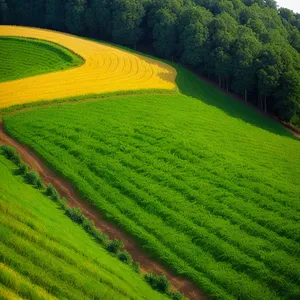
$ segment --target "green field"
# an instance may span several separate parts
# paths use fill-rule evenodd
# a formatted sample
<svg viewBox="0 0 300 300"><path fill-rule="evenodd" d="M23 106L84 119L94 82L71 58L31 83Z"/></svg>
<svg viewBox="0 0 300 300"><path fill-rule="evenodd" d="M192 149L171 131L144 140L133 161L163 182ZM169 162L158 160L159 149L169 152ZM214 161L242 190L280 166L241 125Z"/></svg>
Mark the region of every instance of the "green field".
<svg viewBox="0 0 300 300"><path fill-rule="evenodd" d="M45 41L22 38L0 37L0 59L1 63L0 72L0 82L19 79L31 76L63 70L81 65L84 61L79 57L68 50L58 45Z"/></svg>
<svg viewBox="0 0 300 300"><path fill-rule="evenodd" d="M250 108L224 95L182 67L174 64L178 72L177 85L181 94L151 91L135 92L130 95L117 94L60 100L49 104L37 103L28 105L29 109L18 112L16 108L2 110L2 114L13 113L4 117L6 131L16 139L30 146L54 168L72 183L83 199L87 199L109 219L134 236L149 253L179 274L193 280L202 290L215 299L298 299L300 292L300 142L278 123L259 114ZM9 212L4 219L11 215L18 214L25 209L31 217L30 222L39 221L33 229L40 238L53 239L63 245L73 242L72 247L91 263L99 251L104 253L100 261L109 271L108 277L118 274L119 281L112 285L102 280L108 294L101 294L105 299L144 296L148 299L163 296L154 293L152 298L147 286L128 268L110 256L58 210L56 206L33 189L23 185L19 177L2 178L8 199L1 202ZM7 268L13 268L22 278L48 291L49 287L34 282L37 278L14 263L10 266L6 261L2 268L7 273L6 278L19 275ZM99 291L84 279L77 282L76 289L98 295ZM54 292L63 290L67 283L55 281ZM14 220L6 220L5 229L14 231ZM45 218L44 204L52 208L49 219ZM65 223L70 224L69 235L60 232ZM28 243L37 240L17 232L19 238L26 239ZM19 189L32 189L20 200ZM14 167L2 159L8 173ZM40 244L39 252L49 251L45 244ZM74 227L84 238L72 236ZM54 216L61 219L56 227L52 224ZM32 196L37 197L35 205L31 206ZM47 264L45 257L41 255L40 263ZM10 242L4 233L4 245ZM50 275L55 277L56 273L51 269ZM19 240L10 247L17 247ZM60 298L64 294L52 294ZM23 63L17 63L21 69ZM86 239L92 244L91 249Z"/></svg>
<svg viewBox="0 0 300 300"><path fill-rule="evenodd" d="M137 95L114 97L99 101L56 105L22 112L5 117L5 126L10 135L32 147L57 170L72 182L81 195L105 213L106 217L124 228L140 241L144 248L182 275L190 278L212 297L222 299L235 299L239 296L243 299L296 299L300 292L300 247L299 204L300 186L300 143L292 137L278 124L252 112L246 116L242 105L227 98L202 83L201 95L196 89L190 89L201 101L181 95ZM209 97L214 95L219 98L218 106L225 106L221 110L214 105L214 99L209 106ZM190 81L183 84L179 82L180 89L198 83ZM188 78L179 74L179 81Z"/></svg>
<svg viewBox="0 0 300 300"><path fill-rule="evenodd" d="M0 154L0 192L1 240L0 247L1 251L0 274L0 299L7 299L117 299L164 299L164 296L152 290L146 283L139 274L135 273L129 266L122 263L116 258L112 256L91 238L84 230L69 219L57 205L39 191L24 183L23 177L14 175L18 169Z"/></svg>

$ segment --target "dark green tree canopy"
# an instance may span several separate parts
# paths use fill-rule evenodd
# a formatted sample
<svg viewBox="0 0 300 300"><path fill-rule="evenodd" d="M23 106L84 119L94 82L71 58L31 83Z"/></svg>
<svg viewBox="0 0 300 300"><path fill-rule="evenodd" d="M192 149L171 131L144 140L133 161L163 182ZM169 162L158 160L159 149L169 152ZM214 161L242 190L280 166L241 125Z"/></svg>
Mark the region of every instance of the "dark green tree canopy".
<svg viewBox="0 0 300 300"><path fill-rule="evenodd" d="M278 8L276 0L84 0L0 0L0 24L10 24L43 27L100 39L130 46L140 46L161 57L187 64L211 79L219 83L221 87L234 92L253 104L276 115L284 120L293 122L300 127L300 93L299 89L300 65L300 15L286 8Z"/></svg>

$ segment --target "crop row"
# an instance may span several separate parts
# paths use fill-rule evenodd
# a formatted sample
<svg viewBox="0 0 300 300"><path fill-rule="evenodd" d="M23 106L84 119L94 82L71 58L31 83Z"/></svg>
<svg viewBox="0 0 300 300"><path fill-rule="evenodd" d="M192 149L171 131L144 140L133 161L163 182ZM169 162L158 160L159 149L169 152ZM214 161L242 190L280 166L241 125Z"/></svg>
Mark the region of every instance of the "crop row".
<svg viewBox="0 0 300 300"><path fill-rule="evenodd" d="M297 258L299 254L299 204L297 200L299 189L294 178L298 171L293 164L289 169L290 158L274 144L275 137L271 134L253 129L252 137L247 132L250 128L241 122L235 136L231 133L237 121L224 118L229 125L222 132L215 128L216 122L209 120L209 111L202 118L201 114L207 107L181 96L164 97L138 96L118 100L69 105L22 113L6 119L6 127L10 134L33 148L57 170L72 182L83 198L87 199L103 212L107 218L119 224L139 240L143 246L179 273L192 279L210 294L223 299L233 297L271 299L283 297L292 298L299 294L299 266ZM297 146L294 142L276 137L281 141L289 145ZM218 119L218 111L210 115L212 120ZM250 146L256 151L257 159L249 151ZM285 175L278 176L285 165ZM258 143L263 140L264 144L260 151ZM226 136L228 141L222 148L222 143ZM271 171L263 164L271 164ZM217 137L211 137L214 129ZM249 141L242 136L249 136ZM282 181L291 178L290 182Z"/></svg>
<svg viewBox="0 0 300 300"><path fill-rule="evenodd" d="M218 248L219 241L216 240L215 245L211 244L212 243L208 244L205 248L205 244L200 244L206 251L206 247L208 247L208 249L215 249L221 252L219 257L215 257L218 259L223 258L220 260L224 260L224 255L230 255L227 257L231 258L235 258L235 263L232 265L238 267L240 271L243 271L243 265L247 268L251 268L251 264L248 263L250 262L243 257L242 258L238 260L237 256L238 252L233 252L233 254L230 254L230 250L228 253L228 247L223 249L223 251L225 250L226 251L222 253L222 249ZM264 272L260 269L264 267L258 265L257 267L254 266L254 270L253 274L257 276L258 275L265 280L268 280L271 286L271 284L277 284L279 289L282 283L284 285L284 281L281 283L279 282L283 280L278 278L268 276L270 277L269 281L268 279L267 273L261 273ZM121 211L127 213L127 217L131 218L135 217L136 224L137 222L138 224L139 220L145 220L150 219L145 215L141 215L137 217L132 215L132 211L134 211L136 216L137 210L138 208L133 206L133 204L125 204L125 207L120 207ZM197 248L193 247L191 248L190 249L191 253L199 253L195 256L200 258L204 260L198 263L197 262L194 258L190 257L190 261L191 265L202 265L202 269L203 267L203 263L208 260L208 261L212 259L204 253L199 251ZM166 235L174 237L175 235L177 242L180 241L182 242L179 244L188 244L188 241L183 238L183 236L179 235L176 236L176 232L170 233L166 233ZM110 197L107 199L110 203L115 199L120 199L120 195L115 193L114 197ZM191 256L185 251L183 252L178 249L176 250L181 252L180 256L182 257L186 257ZM175 217L174 221L170 220L170 222L169 226L173 224L178 224L179 222L178 218L177 216L177 221ZM105 198L105 195L111 195L113 192L113 190L107 190L106 193L102 194ZM87 178L88 182L94 182L95 178L88 177L88 178ZM156 205L152 206L153 209L156 210L156 216L157 214L157 202ZM191 233L192 237L194 235L196 240L198 236L195 236L195 232ZM142 224L143 228L147 228L147 224ZM157 228L156 232L161 231L160 227ZM201 242L201 238L206 238L204 237L202 232L202 237L201 235L200 240ZM115 203L115 205L119 207L119 203ZM158 239L162 238L161 236L157 236ZM227 276L228 278L229 274L227 271L226 278ZM87 177L87 176L86 172L84 173L85 177ZM124 203L124 198L122 198L122 203ZM257 272L260 272L258 273L254 273L256 268ZM259 288L251 286L257 290ZM181 226L185 226L186 229L186 224L182 225L181 223ZM157 218L155 223L159 222ZM103 184L99 183L102 188ZM165 222L168 218L164 218ZM153 228L149 228L149 230L153 230ZM188 234L184 231L184 235ZM77 160L76 164L80 163ZM126 210L126 208L127 207L130 209ZM229 262L233 263L233 260ZM290 288L289 288L289 290L294 290ZM148 204L148 209L149 207L149 202ZM208 269L205 270L208 271ZM124 188L124 183L123 186Z"/></svg>

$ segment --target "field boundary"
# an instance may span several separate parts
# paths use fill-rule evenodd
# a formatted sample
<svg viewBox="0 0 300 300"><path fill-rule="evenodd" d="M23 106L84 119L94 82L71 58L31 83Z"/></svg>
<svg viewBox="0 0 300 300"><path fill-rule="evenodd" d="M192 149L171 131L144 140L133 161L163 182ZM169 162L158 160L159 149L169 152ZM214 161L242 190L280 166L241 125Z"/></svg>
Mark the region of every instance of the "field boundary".
<svg viewBox="0 0 300 300"><path fill-rule="evenodd" d="M33 102L26 103L19 105L15 105L5 108L0 109L0 122L3 117L24 111L39 108L55 106L58 104L72 104L88 102L118 98L124 96L129 96L152 95L175 95L180 92L173 90L168 90L150 89L148 90L142 90L122 91L114 92L99 94L88 94L80 96L69 97L65 98L54 99L50 101L48 100L44 100Z"/></svg>
<svg viewBox="0 0 300 300"><path fill-rule="evenodd" d="M165 274L171 284L173 289L178 291L185 295L189 300L197 300L208 299L199 288L190 280L174 274L172 271L164 266L159 262L153 259L145 250L141 248L137 241L127 233L126 233L113 223L106 221L104 217L92 205L80 198L78 194L69 182L52 169L29 147L20 143L9 136L5 131L4 122L0 120L0 145L7 145L16 149L21 158L31 169L39 174L44 184L52 184L59 194L61 198L65 198L69 206L74 208L79 207L82 211L84 216L90 220L94 221L96 228L106 235L111 239L117 239L123 242L125 250L129 252L135 262L139 262L142 273L149 273L154 272L158 274Z"/></svg>

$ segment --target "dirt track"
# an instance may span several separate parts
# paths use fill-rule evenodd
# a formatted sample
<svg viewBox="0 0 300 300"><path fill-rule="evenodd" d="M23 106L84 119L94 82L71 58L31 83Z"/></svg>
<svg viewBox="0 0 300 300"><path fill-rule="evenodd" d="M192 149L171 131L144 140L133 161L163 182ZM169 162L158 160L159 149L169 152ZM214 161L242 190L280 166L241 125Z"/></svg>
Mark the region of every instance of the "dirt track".
<svg viewBox="0 0 300 300"><path fill-rule="evenodd" d="M179 291L184 294L187 298L192 300L201 299L207 299L197 286L191 281L182 277L174 275L170 271L160 264L152 259L146 252L140 248L135 240L115 225L103 219L100 213L93 208L90 204L81 200L72 186L72 185L47 166L40 157L33 152L30 148L16 141L7 135L4 130L4 123L0 120L0 145L5 144L14 147L21 156L24 162L30 166L30 168L38 172L43 180L46 184L51 183L57 190L61 196L66 198L70 206L81 208L85 216L94 221L97 228L108 235L111 239L116 238L122 240L127 251L132 255L133 259L141 264L141 269L143 273L148 272L165 273L172 285L174 289Z"/></svg>

